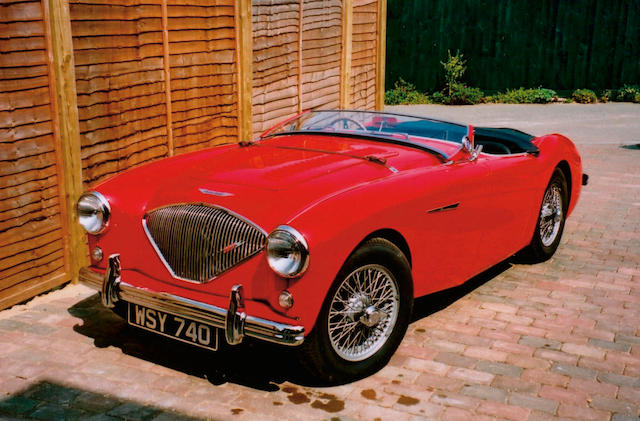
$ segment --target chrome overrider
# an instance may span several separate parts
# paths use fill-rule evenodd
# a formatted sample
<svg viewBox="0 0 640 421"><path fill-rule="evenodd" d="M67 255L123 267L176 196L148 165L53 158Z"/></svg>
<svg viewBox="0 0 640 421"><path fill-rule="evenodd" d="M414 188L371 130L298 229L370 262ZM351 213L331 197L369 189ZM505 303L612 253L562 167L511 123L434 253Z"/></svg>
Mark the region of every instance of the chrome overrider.
<svg viewBox="0 0 640 421"><path fill-rule="evenodd" d="M79 274L80 282L96 290L101 291L101 299L104 306L111 309L120 301L132 303L177 315L182 315L196 321L202 322L224 330L227 342L232 345L241 343L244 335L271 342L287 345L300 345L304 340L304 327L289 325L247 315L244 308L243 285L237 285L232 288L230 295L229 308L225 309L215 306L167 293L160 293L133 286L123 281L121 276L120 256L116 253L109 257L107 269L104 276L91 270L87 267L81 268Z"/></svg>

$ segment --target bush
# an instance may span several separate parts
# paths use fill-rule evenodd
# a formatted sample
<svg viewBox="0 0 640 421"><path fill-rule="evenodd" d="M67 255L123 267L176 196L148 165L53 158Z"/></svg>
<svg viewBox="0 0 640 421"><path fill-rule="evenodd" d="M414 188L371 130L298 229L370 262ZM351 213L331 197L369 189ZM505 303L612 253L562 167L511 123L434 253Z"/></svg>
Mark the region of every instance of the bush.
<svg viewBox="0 0 640 421"><path fill-rule="evenodd" d="M522 104L543 103L550 103L557 99L557 95L556 92L550 89L542 88L534 88L530 89L520 88L515 90L509 90L504 93L499 93L486 99L488 102Z"/></svg>
<svg viewBox="0 0 640 421"><path fill-rule="evenodd" d="M448 103L448 98L444 93L440 92L434 92L431 96L431 100L433 103L440 104L444 104Z"/></svg>
<svg viewBox="0 0 640 421"><path fill-rule="evenodd" d="M621 102L629 102L640 103L640 89L638 86L624 85L621 89L617 91L615 100Z"/></svg>
<svg viewBox="0 0 640 421"><path fill-rule="evenodd" d="M451 86L451 93L448 98L448 104L453 105L470 105L479 103L483 102L484 92L477 88L472 87L468 87L461 83L456 83Z"/></svg>
<svg viewBox="0 0 640 421"><path fill-rule="evenodd" d="M399 80L394 83L394 88L385 92L385 105L418 104L429 103L429 97L425 94L417 91L414 85L400 78Z"/></svg>
<svg viewBox="0 0 640 421"><path fill-rule="evenodd" d="M455 88L460 84L460 80L466 70L466 62L463 58L463 55L458 50L453 57L450 50L448 50L448 58L446 62L441 62L445 72L446 87L448 96L452 96Z"/></svg>
<svg viewBox="0 0 640 421"><path fill-rule="evenodd" d="M613 101L615 98L616 92L613 90L606 90L604 91L603 91L599 99L600 102L604 102L605 103L611 101Z"/></svg>
<svg viewBox="0 0 640 421"><path fill-rule="evenodd" d="M597 101L597 97L595 93L591 90L587 89L578 89L573 92L571 97L573 101L579 103L583 104L596 103Z"/></svg>

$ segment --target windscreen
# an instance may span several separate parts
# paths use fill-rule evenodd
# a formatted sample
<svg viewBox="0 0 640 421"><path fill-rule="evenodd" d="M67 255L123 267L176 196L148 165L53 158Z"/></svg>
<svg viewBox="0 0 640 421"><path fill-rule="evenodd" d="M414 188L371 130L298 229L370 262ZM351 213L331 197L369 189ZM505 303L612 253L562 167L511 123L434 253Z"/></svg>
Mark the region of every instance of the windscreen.
<svg viewBox="0 0 640 421"><path fill-rule="evenodd" d="M327 133L333 132L354 135L389 137L395 139L403 138L408 139L415 136L461 143L463 138L467 133L467 127L463 125L418 117L398 114L366 111L309 111L264 134L263 137L275 136L281 134L306 132Z"/></svg>

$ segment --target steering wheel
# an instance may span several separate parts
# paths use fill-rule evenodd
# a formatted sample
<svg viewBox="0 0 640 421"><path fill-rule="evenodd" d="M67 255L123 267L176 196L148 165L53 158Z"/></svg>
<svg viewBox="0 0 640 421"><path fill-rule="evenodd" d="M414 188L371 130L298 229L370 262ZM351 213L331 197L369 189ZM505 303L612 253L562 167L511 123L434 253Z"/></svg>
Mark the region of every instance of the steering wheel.
<svg viewBox="0 0 640 421"><path fill-rule="evenodd" d="M352 123L360 129L360 130L367 131L366 127L364 125L357 121L351 118L347 117L339 117L334 120L325 127L333 127L336 123L340 122L344 122L342 129L348 129L348 123Z"/></svg>

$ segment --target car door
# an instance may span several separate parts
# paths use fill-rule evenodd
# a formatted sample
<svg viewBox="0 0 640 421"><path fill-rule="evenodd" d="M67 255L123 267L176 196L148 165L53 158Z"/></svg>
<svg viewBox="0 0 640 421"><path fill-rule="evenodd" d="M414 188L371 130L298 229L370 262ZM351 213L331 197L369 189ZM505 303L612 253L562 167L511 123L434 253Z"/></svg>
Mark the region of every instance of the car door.
<svg viewBox="0 0 640 421"><path fill-rule="evenodd" d="M414 260L414 271L417 281L415 287L418 296L460 284L482 270L484 262L478 260L477 253L485 229L481 222L483 213L489 200L489 184L486 180L489 170L486 161L464 159L444 166L426 177L429 185L427 193L420 202L421 222L417 227L416 256Z"/></svg>
<svg viewBox="0 0 640 421"><path fill-rule="evenodd" d="M534 227L530 226L539 205L539 199L536 184L539 184L536 172L537 165L535 156L525 153L513 155L480 155L479 160L487 165L488 171L486 179L490 197L485 210L482 214L482 224L485 228L478 250L478 259L484 261L489 265L495 264L509 257L529 243L531 234Z"/></svg>

